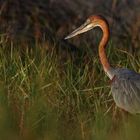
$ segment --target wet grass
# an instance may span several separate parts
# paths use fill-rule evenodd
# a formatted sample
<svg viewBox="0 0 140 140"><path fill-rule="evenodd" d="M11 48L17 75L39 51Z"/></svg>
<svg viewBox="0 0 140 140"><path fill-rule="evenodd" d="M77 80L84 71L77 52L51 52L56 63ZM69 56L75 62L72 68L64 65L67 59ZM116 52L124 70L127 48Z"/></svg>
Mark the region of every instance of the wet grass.
<svg viewBox="0 0 140 140"><path fill-rule="evenodd" d="M97 54L93 52L89 47L83 45L83 51L73 53L67 50L56 50L57 46L51 46L52 50L47 50L39 44L30 49L25 49L24 53L20 48L20 44L12 44L1 43L0 52L0 120L0 137L4 140L11 139L50 140L105 140L113 139L116 140L127 140L138 139L140 138L139 127L140 118L137 116L125 115L120 110L115 107L110 90L109 79L105 75L99 61ZM126 67L134 70L140 73L140 59L139 55L132 55L125 50L126 48L119 49L110 42L107 51L111 63L115 66ZM65 56L64 58L62 55L62 51Z"/></svg>

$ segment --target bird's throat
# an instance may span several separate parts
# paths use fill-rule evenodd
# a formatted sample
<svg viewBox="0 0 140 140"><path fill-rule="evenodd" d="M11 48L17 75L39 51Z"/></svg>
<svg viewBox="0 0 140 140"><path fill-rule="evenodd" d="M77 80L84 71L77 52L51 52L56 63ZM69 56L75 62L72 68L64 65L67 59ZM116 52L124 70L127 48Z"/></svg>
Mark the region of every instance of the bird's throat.
<svg viewBox="0 0 140 140"><path fill-rule="evenodd" d="M103 21L101 21L99 25L101 25L98 27L100 27L103 33L103 35L99 45L99 55L101 63L105 72L108 73L111 68L106 54L106 50L105 49L109 39L109 28L107 23ZM107 74L109 77L110 78L112 77Z"/></svg>

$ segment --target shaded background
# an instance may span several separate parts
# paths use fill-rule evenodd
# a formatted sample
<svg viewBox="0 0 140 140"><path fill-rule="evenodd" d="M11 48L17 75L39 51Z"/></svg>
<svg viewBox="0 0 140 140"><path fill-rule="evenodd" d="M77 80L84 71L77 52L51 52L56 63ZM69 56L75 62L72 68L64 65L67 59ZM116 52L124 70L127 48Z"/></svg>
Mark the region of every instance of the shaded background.
<svg viewBox="0 0 140 140"><path fill-rule="evenodd" d="M121 0L123 1L115 0L107 0L109 1L101 0L62 0L5 0L0 0L0 33L5 35L5 41L11 40L25 42L29 43L34 40L40 40L38 41L46 40L52 43L57 40L64 43L61 39L78 26L89 16L93 14L99 14L104 15L107 19L110 25L112 37L118 44L118 46L126 45L130 47L134 51L139 46L140 42L140 34L139 36L140 28L140 19L139 21L140 13L140 0ZM74 44L78 46L78 42L83 43L83 40L89 40L93 38L90 33L85 36L78 39ZM67 41L65 43L67 46Z"/></svg>

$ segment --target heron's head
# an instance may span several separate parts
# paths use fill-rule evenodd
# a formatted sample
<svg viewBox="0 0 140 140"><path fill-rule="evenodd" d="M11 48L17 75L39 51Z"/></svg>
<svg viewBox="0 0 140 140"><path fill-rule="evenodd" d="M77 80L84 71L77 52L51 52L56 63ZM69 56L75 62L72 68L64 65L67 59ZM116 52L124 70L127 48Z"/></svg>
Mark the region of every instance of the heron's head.
<svg viewBox="0 0 140 140"><path fill-rule="evenodd" d="M86 20L84 24L83 24L78 28L76 29L71 33L69 35L64 38L67 39L68 39L83 33L88 31L98 26L100 27L102 23L106 23L106 20L101 16L92 16L90 17Z"/></svg>

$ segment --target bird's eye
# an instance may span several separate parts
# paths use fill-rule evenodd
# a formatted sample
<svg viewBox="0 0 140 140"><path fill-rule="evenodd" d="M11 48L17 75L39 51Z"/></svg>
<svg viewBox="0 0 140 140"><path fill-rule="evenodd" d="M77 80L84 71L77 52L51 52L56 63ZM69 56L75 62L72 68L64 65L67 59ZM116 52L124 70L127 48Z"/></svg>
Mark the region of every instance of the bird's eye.
<svg viewBox="0 0 140 140"><path fill-rule="evenodd" d="M86 19L88 20L85 22L89 23L90 21L90 19Z"/></svg>

